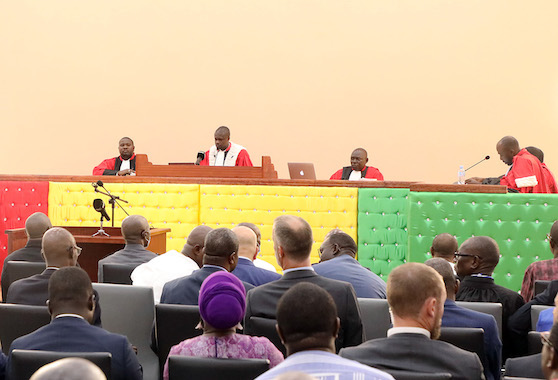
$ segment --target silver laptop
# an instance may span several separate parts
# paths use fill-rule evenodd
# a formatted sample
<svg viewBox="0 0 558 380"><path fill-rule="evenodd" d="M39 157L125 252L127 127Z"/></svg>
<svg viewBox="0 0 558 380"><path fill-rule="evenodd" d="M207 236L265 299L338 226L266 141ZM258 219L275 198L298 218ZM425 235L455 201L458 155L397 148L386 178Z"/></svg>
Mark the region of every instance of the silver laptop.
<svg viewBox="0 0 558 380"><path fill-rule="evenodd" d="M313 163L288 163L289 173L291 179L300 179L315 180L316 178L314 167Z"/></svg>

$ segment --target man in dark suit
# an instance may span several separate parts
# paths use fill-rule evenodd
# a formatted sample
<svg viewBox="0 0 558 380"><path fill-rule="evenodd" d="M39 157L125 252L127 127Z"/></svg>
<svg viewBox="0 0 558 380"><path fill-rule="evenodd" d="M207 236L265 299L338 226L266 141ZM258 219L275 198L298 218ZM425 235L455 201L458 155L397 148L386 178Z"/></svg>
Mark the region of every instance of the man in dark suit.
<svg viewBox="0 0 558 380"><path fill-rule="evenodd" d="M386 298L386 284L380 277L368 269L362 266L355 258L357 250L357 245L351 236L339 230L332 230L326 237L320 248L320 262L312 266L315 272L325 277L351 283L355 291L358 298Z"/></svg>
<svg viewBox="0 0 558 380"><path fill-rule="evenodd" d="M48 284L51 277L59 268L76 266L78 257L81 252L81 248L76 245L75 239L69 231L59 227L54 227L45 232L42 241L42 249L46 262L46 268L42 273L16 281L10 285L6 299L6 303L12 303L39 306L45 306L48 298ZM101 326L101 310L98 303L99 299L97 292L94 290L96 306L93 321L95 325Z"/></svg>
<svg viewBox="0 0 558 380"><path fill-rule="evenodd" d="M50 219L44 214L40 212L36 212L28 217L25 223L25 231L28 238L26 246L11 253L4 259L4 262L1 277L1 285L3 289L7 289L8 284L4 281L8 279L5 275L6 264L10 261L44 262L45 261L41 253L41 244L42 238L45 232L52 227Z"/></svg>
<svg viewBox="0 0 558 380"><path fill-rule="evenodd" d="M48 308L52 318L51 323L29 334L14 340L10 347L7 368L9 374L11 359L11 352L15 349L52 351L61 352L111 352L111 372L113 380L139 380L143 378L142 369L129 341L126 337L108 332L89 323L92 320L95 306L93 291L89 277L83 269L75 267L66 267L55 272L51 277L49 284Z"/></svg>
<svg viewBox="0 0 558 380"><path fill-rule="evenodd" d="M256 259L258 252L257 237L253 230L244 226L232 228L239 241L238 256L238 262L236 268L231 272L241 280L249 283L255 286L258 286L281 278L280 274L256 267L252 261Z"/></svg>
<svg viewBox="0 0 558 380"><path fill-rule="evenodd" d="M98 261L98 281L103 282L102 266L105 264L120 264L135 267L149 261L158 255L146 249L151 239L149 224L146 218L140 215L130 215L123 220L121 230L126 243L124 249L118 251Z"/></svg>
<svg viewBox="0 0 558 380"><path fill-rule="evenodd" d="M218 271L226 271L231 272L235 269L238 259L238 240L236 236L230 229L224 228L220 228L211 231L206 235L203 252L203 267L190 275L173 280L166 283L163 288L160 303L173 304L194 305L198 305L198 301L199 291L204 280L211 274ZM243 282L246 290L252 289L253 285Z"/></svg>
<svg viewBox="0 0 558 380"><path fill-rule="evenodd" d="M273 236L275 255L278 263L283 269L284 273L281 279L255 288L247 293L247 304L245 318L245 326L250 326L250 316L276 319L277 304L281 296L294 285L301 282L311 282L326 290L333 298L337 307L338 316L341 322L340 329L336 342L337 351L342 348L360 344L363 340L363 330L359 308L353 287L348 283L323 277L315 273L311 266L310 255L313 242L312 229L306 221L299 217L288 215L282 215L275 219L273 227Z"/></svg>
<svg viewBox="0 0 558 380"><path fill-rule="evenodd" d="M482 365L477 355L436 339L439 337L446 293L442 278L435 270L421 263L406 263L392 270L387 280L387 297L392 313L393 328L389 329L387 338L370 340L357 347L352 347L341 350L340 355L380 369L387 369L425 373L448 372L456 379L484 379Z"/></svg>

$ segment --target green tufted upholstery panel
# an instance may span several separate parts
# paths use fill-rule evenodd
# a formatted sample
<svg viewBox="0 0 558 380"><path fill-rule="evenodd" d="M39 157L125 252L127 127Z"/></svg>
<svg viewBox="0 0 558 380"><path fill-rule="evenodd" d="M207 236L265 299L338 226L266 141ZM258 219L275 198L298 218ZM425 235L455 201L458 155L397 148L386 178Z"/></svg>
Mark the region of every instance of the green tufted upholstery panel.
<svg viewBox="0 0 558 380"><path fill-rule="evenodd" d="M486 235L495 239L499 246L501 257L494 274L495 282L511 289L519 291L526 267L534 261L552 258L545 237L554 221L558 218L558 195L446 193L411 192L409 199L409 261L422 262L431 257L429 251L432 241L436 234L446 232L453 234L461 245L470 236Z"/></svg>
<svg viewBox="0 0 558 380"><path fill-rule="evenodd" d="M358 261L386 280L391 269L405 262L407 255L407 214L409 189L361 188L358 194Z"/></svg>

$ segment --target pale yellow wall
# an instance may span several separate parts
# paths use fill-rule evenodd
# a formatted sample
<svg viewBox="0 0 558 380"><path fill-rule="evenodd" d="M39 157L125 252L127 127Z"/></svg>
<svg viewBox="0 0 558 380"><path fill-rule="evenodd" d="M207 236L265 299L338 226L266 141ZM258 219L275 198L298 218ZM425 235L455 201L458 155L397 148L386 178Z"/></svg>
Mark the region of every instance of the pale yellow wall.
<svg viewBox="0 0 558 380"><path fill-rule="evenodd" d="M471 164L489 153L494 159L470 173L474 175L500 175L507 167L496 158L495 143L504 134L516 135L522 145L537 145L546 152L548 166L558 173L558 154L553 150L558 128L558 2L554 0L526 1L494 0L112 0L3 0L0 4L0 126L2 130L0 173L87 174L104 158L116 155L117 140L126 134L134 138L138 152L147 153L154 164L194 160L197 151L211 146L214 128L223 124L231 127L233 140L246 146L257 165L262 155L271 155L281 178L287 177L287 161L314 161L319 178L326 178L339 167L346 165L353 147L364 146L387 179L445 183L455 181L458 164Z"/></svg>

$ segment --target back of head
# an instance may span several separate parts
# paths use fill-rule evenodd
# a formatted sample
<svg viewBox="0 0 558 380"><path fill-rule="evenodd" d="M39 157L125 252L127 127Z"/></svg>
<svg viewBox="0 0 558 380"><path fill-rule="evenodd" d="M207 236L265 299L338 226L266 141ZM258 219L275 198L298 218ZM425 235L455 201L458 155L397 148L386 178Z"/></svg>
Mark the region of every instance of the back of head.
<svg viewBox="0 0 558 380"><path fill-rule="evenodd" d="M454 255L458 248L458 243L455 237L448 233L443 233L436 236L432 242L431 253L433 257L441 257L447 259L454 259Z"/></svg>
<svg viewBox="0 0 558 380"><path fill-rule="evenodd" d="M215 134L221 134L229 138L230 138L230 129L226 126L221 126L216 129Z"/></svg>
<svg viewBox="0 0 558 380"><path fill-rule="evenodd" d="M511 136L505 136L499 140L498 145L500 145L506 149L510 149L519 151L520 150L520 146L518 141L515 137Z"/></svg>
<svg viewBox="0 0 558 380"><path fill-rule="evenodd" d="M530 146L525 148L527 151L533 155L538 158L538 159L542 164L544 161L544 152L540 149L536 147L532 146Z"/></svg>
<svg viewBox="0 0 558 380"><path fill-rule="evenodd" d="M245 289L241 281L234 275L228 272L218 271L207 277L202 284L199 295L199 309L201 318L212 327L225 330L234 327L240 323L244 316L246 304L245 297L246 296Z"/></svg>
<svg viewBox="0 0 558 380"><path fill-rule="evenodd" d="M357 245L355 241L351 236L344 232L340 231L335 233L330 234L327 241L331 244L337 244L341 250L349 250L356 253L357 249Z"/></svg>
<svg viewBox="0 0 558 380"><path fill-rule="evenodd" d="M357 251L357 246L353 238L349 235L339 230L335 230L336 232L332 233L328 233L325 240L322 244L320 248L320 262L326 261L342 255L347 255L355 258Z"/></svg>
<svg viewBox="0 0 558 380"><path fill-rule="evenodd" d="M238 239L234 233L228 228L219 228L211 231L206 235L204 246L204 264L211 264L222 265L233 253L238 252L238 245L239 247Z"/></svg>
<svg viewBox="0 0 558 380"><path fill-rule="evenodd" d="M71 233L63 228L59 227L54 227L45 232L42 239L42 251L44 255L47 266L56 267L75 266L77 261L77 255L72 248L76 246L75 240Z"/></svg>
<svg viewBox="0 0 558 380"><path fill-rule="evenodd" d="M30 380L107 380L101 369L91 362L85 359L75 357L73 358L66 358L57 360L42 367L34 373Z"/></svg>
<svg viewBox="0 0 558 380"><path fill-rule="evenodd" d="M43 237L44 233L52 227L51 221L46 214L39 212L35 212L26 219L25 226L26 233L29 239L39 239Z"/></svg>
<svg viewBox="0 0 558 380"><path fill-rule="evenodd" d="M413 318L418 316L425 302L431 297L433 297L441 302L444 291L441 277L435 270L430 267L420 263L407 263L397 267L391 271L388 277L387 286L387 299L391 309L394 314L402 318Z"/></svg>
<svg viewBox="0 0 558 380"><path fill-rule="evenodd" d="M80 311L87 311L90 307L89 302L93 293L92 284L86 272L82 269L78 267L66 267L58 270L53 273L49 281L48 289L49 299L49 308L53 316L64 313L80 313Z"/></svg>
<svg viewBox="0 0 558 380"><path fill-rule="evenodd" d="M201 226L196 226L190 233L187 238L187 243L185 244L192 246L200 245L202 248L204 245L206 236L212 229L211 227L204 225L199 225Z"/></svg>
<svg viewBox="0 0 558 380"><path fill-rule="evenodd" d="M333 299L327 291L312 283L302 282L290 288L280 299L277 306L277 324L289 352L329 347L333 344L337 327L337 310Z"/></svg>
<svg viewBox="0 0 558 380"><path fill-rule="evenodd" d="M311 227L305 220L299 217L290 215L281 215L275 219L273 227L273 236L274 244L282 247L286 255L293 260L298 261L304 261L310 257L313 241L313 236Z"/></svg>
<svg viewBox="0 0 558 380"><path fill-rule="evenodd" d="M451 299L455 298L455 294L456 278L453 269L451 265L447 260L440 258L434 258L427 260L424 264L432 268L442 276L446 289L447 297Z"/></svg>
<svg viewBox="0 0 558 380"><path fill-rule="evenodd" d="M558 246L558 221L555 221L552 226L550 231L551 243L553 243L554 246Z"/></svg>
<svg viewBox="0 0 558 380"><path fill-rule="evenodd" d="M481 273L489 275L493 272L499 261L499 249L495 240L487 236L476 236L468 239L463 243L459 249L459 253L477 256L480 258L480 264L477 273ZM459 258L456 267L459 269L463 259ZM462 273L458 272L458 273L461 277Z"/></svg>
<svg viewBox="0 0 558 380"><path fill-rule="evenodd" d="M556 319L555 317L553 325L549 334L548 335L548 342L544 341L543 347L542 351L541 362L542 369L546 379L556 379L558 376L558 323L556 323ZM545 332L540 334L546 334Z"/></svg>
<svg viewBox="0 0 558 380"><path fill-rule="evenodd" d="M239 243L238 251L239 255L253 260L258 251L256 234L250 228L242 226L238 226L232 229L238 239Z"/></svg>
<svg viewBox="0 0 558 380"><path fill-rule="evenodd" d="M145 239L149 239L149 224L146 218L141 215L130 215L123 220L121 228L122 234L127 244L137 243L141 243Z"/></svg>
<svg viewBox="0 0 558 380"><path fill-rule="evenodd" d="M237 225L239 227L246 227L250 228L256 235L258 244L259 246L261 242L261 233L260 229L255 225L257 224L246 222L242 222Z"/></svg>

